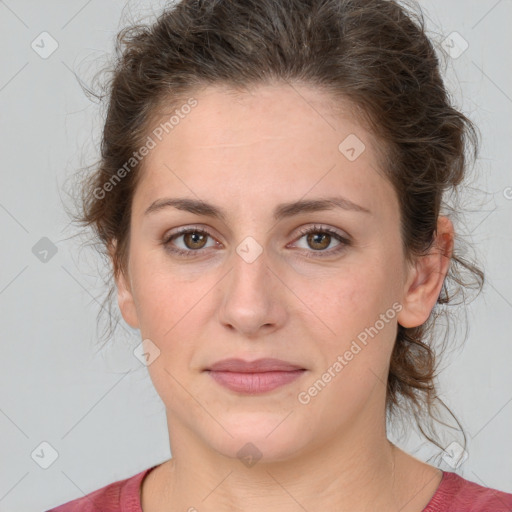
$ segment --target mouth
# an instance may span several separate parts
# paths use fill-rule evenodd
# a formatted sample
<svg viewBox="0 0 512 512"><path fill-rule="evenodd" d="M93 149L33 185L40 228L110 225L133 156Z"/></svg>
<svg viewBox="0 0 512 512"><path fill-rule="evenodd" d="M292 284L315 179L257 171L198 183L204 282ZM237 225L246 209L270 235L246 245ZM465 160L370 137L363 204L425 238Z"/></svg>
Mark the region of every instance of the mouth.
<svg viewBox="0 0 512 512"><path fill-rule="evenodd" d="M304 374L307 370L301 366L277 359L269 359L268 358L249 362L239 359L228 359L217 362L204 370L207 373L219 384L224 387L236 392L246 394L258 394L268 392L292 382Z"/></svg>

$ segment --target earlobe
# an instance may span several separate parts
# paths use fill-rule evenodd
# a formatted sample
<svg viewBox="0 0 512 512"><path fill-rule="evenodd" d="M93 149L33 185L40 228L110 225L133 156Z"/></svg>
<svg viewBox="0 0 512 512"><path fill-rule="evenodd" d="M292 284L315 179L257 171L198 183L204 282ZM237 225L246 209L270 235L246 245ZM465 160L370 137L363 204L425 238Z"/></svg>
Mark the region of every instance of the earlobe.
<svg viewBox="0 0 512 512"><path fill-rule="evenodd" d="M419 257L411 270L404 289L403 300L403 308L397 317L398 323L406 328L421 326L428 318L439 297L450 263L453 250L454 234L453 225L447 217L439 217L437 227L436 238L431 250L427 255Z"/></svg>
<svg viewBox="0 0 512 512"><path fill-rule="evenodd" d="M115 278L115 282L117 290L117 294L118 304L122 315L127 324L136 329L138 329L139 325L135 303L133 296L131 284L121 269L120 269ZM109 252L112 262L116 245L115 240L109 247Z"/></svg>
<svg viewBox="0 0 512 512"><path fill-rule="evenodd" d="M121 313L125 321L133 328L138 329L139 325L135 303L131 289L127 282L127 280L121 271L119 275L116 279L118 303Z"/></svg>

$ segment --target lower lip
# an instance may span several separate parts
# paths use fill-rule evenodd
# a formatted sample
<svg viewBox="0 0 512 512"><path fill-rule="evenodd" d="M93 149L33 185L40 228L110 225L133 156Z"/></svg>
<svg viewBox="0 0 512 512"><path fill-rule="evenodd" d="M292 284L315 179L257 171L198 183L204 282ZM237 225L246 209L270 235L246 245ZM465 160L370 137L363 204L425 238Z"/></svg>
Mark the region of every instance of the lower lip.
<svg viewBox="0 0 512 512"><path fill-rule="evenodd" d="M300 377L306 370L295 370L293 371L276 371L253 373L242 373L222 371L208 371L212 378L221 385L233 391L248 394L255 394L268 392L293 381Z"/></svg>

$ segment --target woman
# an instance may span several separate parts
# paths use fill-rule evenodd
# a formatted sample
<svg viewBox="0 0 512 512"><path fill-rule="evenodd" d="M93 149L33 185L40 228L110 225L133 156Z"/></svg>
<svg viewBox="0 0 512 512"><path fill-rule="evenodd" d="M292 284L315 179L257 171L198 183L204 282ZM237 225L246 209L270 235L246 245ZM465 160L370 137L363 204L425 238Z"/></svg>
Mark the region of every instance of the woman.
<svg viewBox="0 0 512 512"><path fill-rule="evenodd" d="M512 494L484 487L414 458L387 440L386 419L402 407L429 415L435 409L434 352L427 342L440 306L453 301L450 285L463 269L481 284L484 274L458 255L453 224L441 211L443 194L462 183L466 167L465 145L477 143L472 122L449 104L434 51L420 19L390 0L211 0L207 2L184 0L163 13L153 26L122 31L103 137L101 166L85 185L82 223L93 226L111 258L119 306L124 320L142 334L144 356L152 381L166 408L172 459L52 510L60 511L317 511L512 511Z"/></svg>

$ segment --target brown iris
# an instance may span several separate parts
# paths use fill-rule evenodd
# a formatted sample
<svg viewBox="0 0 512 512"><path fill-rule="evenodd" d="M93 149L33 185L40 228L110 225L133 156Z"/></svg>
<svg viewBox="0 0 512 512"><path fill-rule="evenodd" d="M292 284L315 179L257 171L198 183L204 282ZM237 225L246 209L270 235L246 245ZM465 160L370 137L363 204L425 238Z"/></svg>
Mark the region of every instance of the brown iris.
<svg viewBox="0 0 512 512"><path fill-rule="evenodd" d="M307 240L311 247L318 250L327 248L329 246L331 235L327 234L311 233L307 235ZM315 244L320 244L320 246L315 247ZM327 241L327 243L324 242Z"/></svg>
<svg viewBox="0 0 512 512"><path fill-rule="evenodd" d="M200 249L206 244L207 235L203 233L193 232L183 234L183 238L186 246L190 249Z"/></svg>

